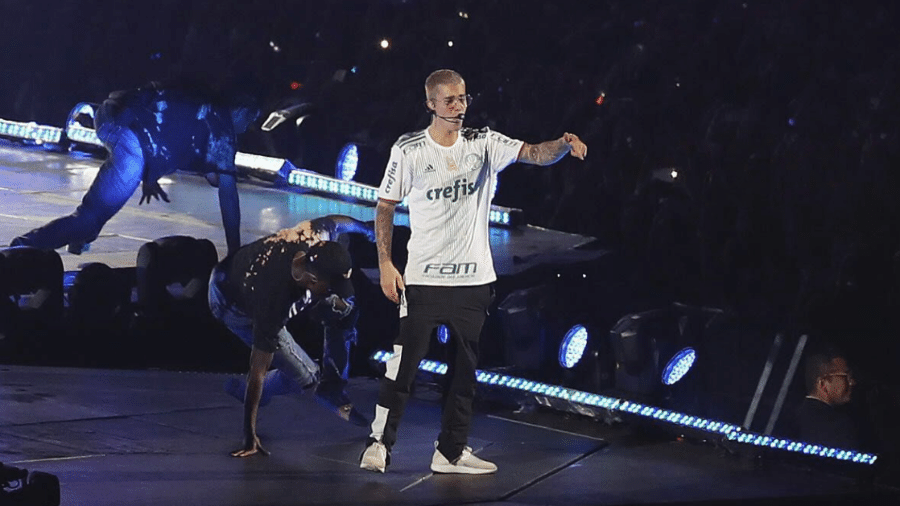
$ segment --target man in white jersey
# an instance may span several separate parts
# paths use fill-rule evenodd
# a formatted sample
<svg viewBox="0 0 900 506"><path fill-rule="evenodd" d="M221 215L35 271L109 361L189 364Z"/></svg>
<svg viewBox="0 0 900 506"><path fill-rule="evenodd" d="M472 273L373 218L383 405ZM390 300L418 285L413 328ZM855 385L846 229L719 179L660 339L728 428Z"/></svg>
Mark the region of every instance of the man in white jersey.
<svg viewBox="0 0 900 506"><path fill-rule="evenodd" d="M479 458L466 446L476 385L477 348L482 326L493 295L492 283L496 280L489 243L489 217L492 185L499 172L512 163L521 162L545 166L555 163L568 153L583 160L588 149L575 134L565 133L561 138L533 145L487 129L463 128L464 114L471 99L461 76L453 70L437 70L425 80L426 106L433 115L429 128L404 135L394 144L379 192L375 225L382 292L393 302L399 304L400 326L380 389L371 434L361 458L361 469L383 472L390 461L390 452L419 364L427 352L431 331L443 324L450 330L449 384L444 393L441 428L430 468L436 473L488 474L497 471L496 465ZM391 242L395 206L406 197L408 202L411 233L405 275L401 275L391 260Z"/></svg>

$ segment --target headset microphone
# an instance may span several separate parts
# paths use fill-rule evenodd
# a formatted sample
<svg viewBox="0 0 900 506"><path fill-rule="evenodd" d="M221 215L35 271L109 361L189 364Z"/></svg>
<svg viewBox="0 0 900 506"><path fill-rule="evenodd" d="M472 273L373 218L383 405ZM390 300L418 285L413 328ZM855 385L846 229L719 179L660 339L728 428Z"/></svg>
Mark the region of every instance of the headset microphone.
<svg viewBox="0 0 900 506"><path fill-rule="evenodd" d="M450 117L440 116L433 112L436 116L447 121L454 122L459 121L463 121L465 118L465 114L462 113L456 116Z"/></svg>

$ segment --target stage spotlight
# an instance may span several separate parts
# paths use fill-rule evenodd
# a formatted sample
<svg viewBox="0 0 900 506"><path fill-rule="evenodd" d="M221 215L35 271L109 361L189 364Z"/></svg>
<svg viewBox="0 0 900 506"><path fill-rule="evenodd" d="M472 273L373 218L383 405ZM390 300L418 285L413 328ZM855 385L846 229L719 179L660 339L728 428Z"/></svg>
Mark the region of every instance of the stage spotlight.
<svg viewBox="0 0 900 506"><path fill-rule="evenodd" d="M440 325L437 329L437 337L438 341L445 345L448 342L449 338L449 329L444 325Z"/></svg>
<svg viewBox="0 0 900 506"><path fill-rule="evenodd" d="M85 102L77 104L70 112L66 122L66 135L69 140L76 143L89 145L95 147L104 147L97 135L94 129L94 118L99 105Z"/></svg>
<svg viewBox="0 0 900 506"><path fill-rule="evenodd" d="M356 175L358 163L358 148L356 144L352 143L347 143L341 150L337 159L335 170L335 176L342 181L352 181Z"/></svg>
<svg viewBox="0 0 900 506"><path fill-rule="evenodd" d="M588 341L588 333L585 327L579 324L574 326L567 331L559 347L558 360L561 366L567 369L571 369L581 360Z"/></svg>
<svg viewBox="0 0 900 506"><path fill-rule="evenodd" d="M692 367L697 356L693 344L698 337L699 328L708 319L690 308L677 306L627 315L619 320L610 332L611 345L616 359L616 389L647 401L660 402L660 396L684 377Z"/></svg>
<svg viewBox="0 0 900 506"><path fill-rule="evenodd" d="M684 377L694 364L696 357L696 353L694 349L690 347L686 347L674 355L665 366L661 379L664 385L672 385L676 383Z"/></svg>

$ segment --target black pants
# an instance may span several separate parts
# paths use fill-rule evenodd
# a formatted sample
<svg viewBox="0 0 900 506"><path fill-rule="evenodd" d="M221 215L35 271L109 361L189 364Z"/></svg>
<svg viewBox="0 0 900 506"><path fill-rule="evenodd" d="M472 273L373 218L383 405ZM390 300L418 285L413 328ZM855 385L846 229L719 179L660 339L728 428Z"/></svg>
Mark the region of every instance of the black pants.
<svg viewBox="0 0 900 506"><path fill-rule="evenodd" d="M441 431L438 437L438 450L451 462L459 456L467 443L476 384L476 369L478 358L478 341L493 292L491 285L461 287L407 286L403 296L399 334L393 345L393 356L387 363L387 371L381 383L371 437L381 441L389 450L396 441L398 427L407 403L420 362L427 353L431 334L439 325L445 325L449 331L450 358L448 362L447 381L443 402Z"/></svg>

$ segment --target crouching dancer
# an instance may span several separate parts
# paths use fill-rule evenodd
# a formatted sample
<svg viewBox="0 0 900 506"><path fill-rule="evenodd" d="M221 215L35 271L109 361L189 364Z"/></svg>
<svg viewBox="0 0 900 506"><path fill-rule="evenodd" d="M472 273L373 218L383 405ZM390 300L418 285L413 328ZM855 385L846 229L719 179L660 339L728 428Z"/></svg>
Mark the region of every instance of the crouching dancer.
<svg viewBox="0 0 900 506"><path fill-rule="evenodd" d="M356 340L355 324L358 314L350 279L352 264L348 251L336 240L341 233L363 233L371 240L374 236L370 226L347 216L332 215L303 222L244 246L220 262L213 270L209 286L209 301L212 314L251 348L250 367L246 382L235 379L226 383L226 391L244 402L244 444L232 456L243 457L259 453L266 454L256 433L258 409L274 395L300 392L315 385L315 399L345 420L364 427L369 421L356 411L345 391L348 374L350 345ZM285 327L288 320L301 314L322 323L324 330L324 351L321 369L297 343Z"/></svg>

